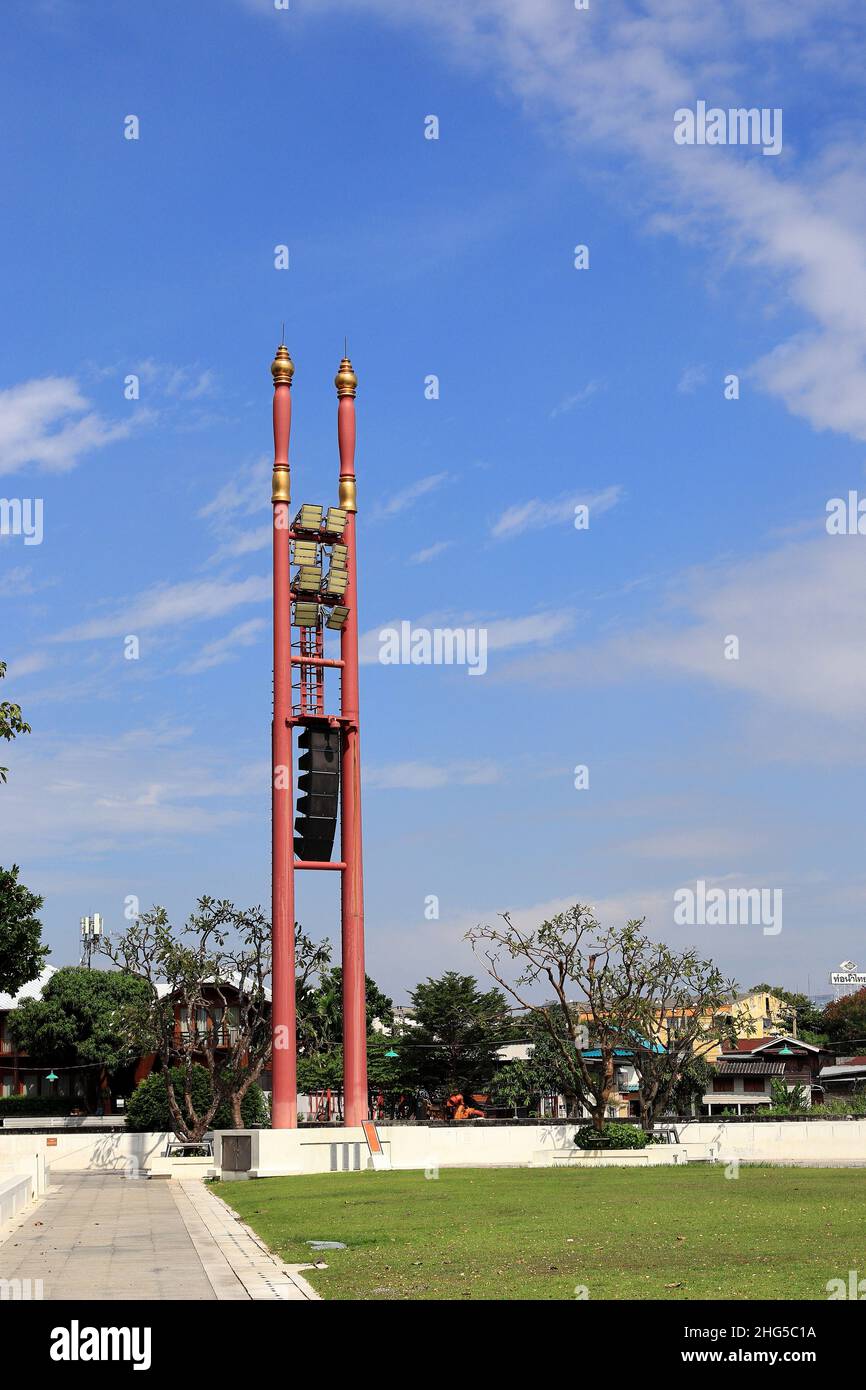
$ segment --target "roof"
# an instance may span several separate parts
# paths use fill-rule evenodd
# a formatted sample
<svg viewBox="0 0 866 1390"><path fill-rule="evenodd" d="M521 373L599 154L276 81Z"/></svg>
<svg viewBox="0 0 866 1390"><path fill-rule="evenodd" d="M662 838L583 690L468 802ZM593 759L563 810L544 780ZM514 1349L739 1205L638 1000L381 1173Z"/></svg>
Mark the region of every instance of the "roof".
<svg viewBox="0 0 866 1390"><path fill-rule="evenodd" d="M39 999L43 988L57 971L58 967L46 965L37 978L23 986L16 995L12 995L0 992L0 1011L8 1011L15 1008L26 999Z"/></svg>
<svg viewBox="0 0 866 1390"><path fill-rule="evenodd" d="M745 1052L752 1053L772 1049L784 1044L794 1048L816 1054L821 1054L822 1048L789 1035L782 1035L771 1038L755 1039L738 1039L733 1047L727 1046L723 1055L730 1056Z"/></svg>
<svg viewBox="0 0 866 1390"><path fill-rule="evenodd" d="M703 1103L709 1105L772 1105L772 1097L766 1093L745 1093L741 1092L719 1093L714 1092L703 1095Z"/></svg>
<svg viewBox="0 0 866 1390"><path fill-rule="evenodd" d="M785 1071L785 1063L781 1061L751 1060L740 1061L732 1060L720 1060L716 1065L716 1072L720 1075L747 1075L751 1076L784 1075Z"/></svg>
<svg viewBox="0 0 866 1390"><path fill-rule="evenodd" d="M822 1067L818 1075L818 1079L841 1079L847 1077L853 1078L860 1077L866 1077L866 1059L862 1059L861 1062L832 1065Z"/></svg>
<svg viewBox="0 0 866 1390"><path fill-rule="evenodd" d="M667 1049L661 1044L656 1042L652 1043L645 1039L640 1039L642 1049L660 1055L664 1055ZM617 1047L612 1050L612 1055L617 1058L629 1058L633 1056L635 1049L631 1047ZM582 1049L581 1055L592 1060L601 1059L602 1051L598 1046L588 1049Z"/></svg>

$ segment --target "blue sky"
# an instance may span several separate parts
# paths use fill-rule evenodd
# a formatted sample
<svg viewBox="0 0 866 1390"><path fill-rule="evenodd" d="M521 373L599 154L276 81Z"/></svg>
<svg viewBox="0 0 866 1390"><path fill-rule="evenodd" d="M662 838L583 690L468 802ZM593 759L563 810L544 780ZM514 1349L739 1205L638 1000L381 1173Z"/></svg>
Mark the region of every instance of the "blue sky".
<svg viewBox="0 0 866 1390"><path fill-rule="evenodd" d="M646 914L652 934L711 953L743 986L765 978L818 993L839 959L857 958L866 893L861 840L866 697L864 537L826 534L826 501L866 487L866 186L862 110L863 7L794 1L714 7L660 0L575 10L569 0L297 1L205 0L132 6L91 0L7 0L0 23L4 157L1 230L0 492L44 501L43 544L0 538L0 657L10 662L2 696L21 701L34 731L5 754L11 780L0 792L1 858L42 894L55 964L76 958L79 915L98 909L118 929L128 894L184 917L199 893L268 902L270 362L283 318L294 362L293 497L336 500L335 375L346 333L358 378L362 689L368 967L399 1000L425 974L474 965L462 932L505 908L526 924L579 898L611 922ZM487 626L492 650L483 679L454 667L387 667L376 662L377 631L401 618L423 625ZM673 925L674 891L697 881L783 890L784 929ZM673 111L697 103L783 109L784 149L675 146ZM298 916L314 933L338 938L337 884L326 875L301 878ZM590 529L574 530L573 506L590 502ZM124 660L124 635L140 637L140 660ZM589 270L573 269L574 245L590 247ZM141 377L140 400L123 399L127 374ZM274 269L275 245L290 246L290 270ZM724 660L726 635L739 636L740 660ZM574 789L575 765L589 766L589 790ZM724 399L727 374L740 376L739 400ZM123 139L127 115L139 116L140 139ZM440 118L439 140L423 138L429 114ZM440 377L439 400L424 399L428 375ZM436 894L441 917L425 920L425 898Z"/></svg>

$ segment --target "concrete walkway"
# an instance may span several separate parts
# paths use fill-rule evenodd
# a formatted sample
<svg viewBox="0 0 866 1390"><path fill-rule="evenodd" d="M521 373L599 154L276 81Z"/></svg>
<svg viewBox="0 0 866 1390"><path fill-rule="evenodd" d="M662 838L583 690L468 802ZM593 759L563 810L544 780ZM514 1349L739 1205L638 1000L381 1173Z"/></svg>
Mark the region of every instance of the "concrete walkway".
<svg viewBox="0 0 866 1390"><path fill-rule="evenodd" d="M126 1179L118 1175L57 1174L44 1199L17 1220L13 1230L0 1245L0 1280L41 1280L45 1300L101 1301L108 1300L307 1300L319 1297L296 1270L275 1258L234 1214L199 1181Z"/></svg>

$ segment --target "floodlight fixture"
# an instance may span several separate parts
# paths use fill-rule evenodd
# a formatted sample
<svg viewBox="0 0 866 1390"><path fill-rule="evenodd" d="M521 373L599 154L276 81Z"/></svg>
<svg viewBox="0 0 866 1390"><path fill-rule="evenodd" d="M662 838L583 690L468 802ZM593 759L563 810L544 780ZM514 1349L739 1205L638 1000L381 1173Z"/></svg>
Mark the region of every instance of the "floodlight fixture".
<svg viewBox="0 0 866 1390"><path fill-rule="evenodd" d="M319 531L321 527L323 511L322 505L303 504L295 518L293 525L294 529L302 531Z"/></svg>
<svg viewBox="0 0 866 1390"><path fill-rule="evenodd" d="M331 534L341 535L345 529L347 520L347 512L342 508L329 506L325 520L325 530Z"/></svg>
<svg viewBox="0 0 866 1390"><path fill-rule="evenodd" d="M340 596L344 594L348 584L348 570L331 569L325 579L323 588L325 593Z"/></svg>
<svg viewBox="0 0 866 1390"><path fill-rule="evenodd" d="M292 563L298 565L315 565L318 561L318 545L317 541L304 540L294 542Z"/></svg>
<svg viewBox="0 0 866 1390"><path fill-rule="evenodd" d="M334 630L340 630L344 625L349 614L348 607L338 605L334 606L326 622L327 628Z"/></svg>
<svg viewBox="0 0 866 1390"><path fill-rule="evenodd" d="M300 627L314 628L318 625L318 606L315 602L299 601L294 604L294 625Z"/></svg>
<svg viewBox="0 0 866 1390"><path fill-rule="evenodd" d="M331 567L338 569L346 569L348 562L348 548L345 544L339 543L335 543L331 550Z"/></svg>
<svg viewBox="0 0 866 1390"><path fill-rule="evenodd" d="M322 566L308 565L302 565L294 580L294 584L296 588L305 592L318 592L322 579Z"/></svg>

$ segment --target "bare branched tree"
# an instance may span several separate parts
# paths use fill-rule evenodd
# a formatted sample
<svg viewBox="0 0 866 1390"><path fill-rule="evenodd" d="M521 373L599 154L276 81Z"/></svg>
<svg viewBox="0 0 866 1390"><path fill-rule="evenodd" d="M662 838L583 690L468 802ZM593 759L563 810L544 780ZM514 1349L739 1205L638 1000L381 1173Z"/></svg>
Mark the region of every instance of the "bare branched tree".
<svg viewBox="0 0 866 1390"><path fill-rule="evenodd" d="M595 1128L601 1130L615 1085L617 1060L630 1060L639 1074L642 1123L651 1132L655 1117L665 1109L685 1058L698 1050L707 1051L722 1029L730 1033L733 1016L723 1010L736 999L734 981L725 981L710 961L700 961L694 952L674 953L662 944L651 943L641 930L644 919L632 919L623 927L602 928L590 907L578 903L528 932L515 926L509 913L500 914L505 927L477 926L466 935L490 975L546 1030L562 1066L563 1090L570 1090L590 1114ZM519 973L511 979L505 961L518 962ZM540 1003L537 996L540 988L548 997Z"/></svg>
<svg viewBox="0 0 866 1390"><path fill-rule="evenodd" d="M242 1127L241 1105L251 1085L257 1081L271 1053L271 1010L268 986L271 972L271 925L260 908L237 909L232 903L204 896L181 930L174 929L164 908L158 906L140 915L116 941L104 937L100 949L121 969L145 981L150 988L145 1003L131 1010L125 1022L141 1051L154 1051L160 1059L170 1113L177 1135L194 1142L202 1138L221 1104L229 1104L234 1127ZM316 944L295 925L296 968L300 990L330 962L329 943ZM191 1091L194 1065L203 1065L209 1074L212 1098L205 1110L197 1112ZM183 1085L180 1094L172 1077L172 1067L183 1069Z"/></svg>

